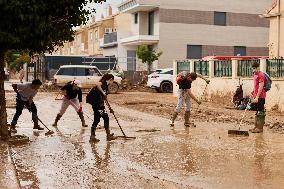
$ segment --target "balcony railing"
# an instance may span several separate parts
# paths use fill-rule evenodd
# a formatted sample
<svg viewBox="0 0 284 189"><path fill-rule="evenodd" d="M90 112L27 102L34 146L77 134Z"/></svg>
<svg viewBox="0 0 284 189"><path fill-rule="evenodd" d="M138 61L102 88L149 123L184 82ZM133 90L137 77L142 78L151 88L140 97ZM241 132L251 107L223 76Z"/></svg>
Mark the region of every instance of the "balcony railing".
<svg viewBox="0 0 284 189"><path fill-rule="evenodd" d="M117 32L112 32L114 33L105 34L104 37L104 44L107 44L117 42Z"/></svg>

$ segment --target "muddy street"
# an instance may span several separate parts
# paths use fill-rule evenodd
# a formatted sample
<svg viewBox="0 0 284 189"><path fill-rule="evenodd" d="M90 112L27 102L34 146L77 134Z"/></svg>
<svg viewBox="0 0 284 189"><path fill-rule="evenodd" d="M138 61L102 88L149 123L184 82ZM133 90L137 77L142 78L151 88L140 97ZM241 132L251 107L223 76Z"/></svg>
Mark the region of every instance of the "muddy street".
<svg viewBox="0 0 284 189"><path fill-rule="evenodd" d="M31 139L29 144L17 146L11 146L11 155L16 167L17 178L22 188L138 188L188 188L225 189L229 188L236 189L242 188L259 189L279 189L284 188L284 138L281 130L283 119L280 114L273 112L268 112L268 123L263 134L252 134L248 137L228 137L227 133L228 129L236 129L242 111L226 109L226 104L217 105L213 102L207 102L201 105L199 111L195 111L196 106L193 102L192 117L197 127L184 128L181 114L174 129L169 127L169 116L175 105L175 98L170 94L166 94L132 92L109 95L109 100L126 134L137 137L135 140L126 140L118 139L107 143L104 128L98 129L97 136L101 141L96 144L89 143L90 129L93 117L91 107L87 105L82 106L87 118L88 128L82 128L78 115L70 107L59 122L57 129L51 126L60 106L61 101L55 101L56 94L40 93L35 100L40 118L56 133L51 136L45 136L46 131L34 131L30 113L25 109L19 120L18 134L25 134ZM252 127L253 112L248 112L247 118L242 128L246 130ZM111 130L117 135L122 135L112 115L110 115L110 122ZM15 109L8 108L8 120L12 119ZM270 129L275 123L280 123L277 131ZM1 161L2 166L5 161Z"/></svg>

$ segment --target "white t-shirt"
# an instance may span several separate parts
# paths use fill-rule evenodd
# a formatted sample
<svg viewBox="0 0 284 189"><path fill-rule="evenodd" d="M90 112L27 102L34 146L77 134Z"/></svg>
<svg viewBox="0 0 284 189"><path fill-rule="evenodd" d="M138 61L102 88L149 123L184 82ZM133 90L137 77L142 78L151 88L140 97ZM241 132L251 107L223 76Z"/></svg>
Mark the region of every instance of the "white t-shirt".
<svg viewBox="0 0 284 189"><path fill-rule="evenodd" d="M17 89L20 95L22 100L24 101L28 101L31 97L32 98L37 94L38 90L34 89L32 89L32 83L27 83L23 84L17 84Z"/></svg>

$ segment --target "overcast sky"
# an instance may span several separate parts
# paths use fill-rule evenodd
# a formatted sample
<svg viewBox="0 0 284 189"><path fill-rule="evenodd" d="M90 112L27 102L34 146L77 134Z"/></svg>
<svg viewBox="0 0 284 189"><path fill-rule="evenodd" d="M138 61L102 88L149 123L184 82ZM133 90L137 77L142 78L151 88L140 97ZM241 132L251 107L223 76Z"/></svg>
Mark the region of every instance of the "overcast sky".
<svg viewBox="0 0 284 189"><path fill-rule="evenodd" d="M105 17L106 11L106 7L107 9L108 5L111 5L113 8L113 13L116 13L117 11L117 5L118 5L124 1L127 1L125 0L107 0L107 1L101 4L92 3L91 7L96 9L96 13L95 14L97 19L100 19L102 14L104 14Z"/></svg>

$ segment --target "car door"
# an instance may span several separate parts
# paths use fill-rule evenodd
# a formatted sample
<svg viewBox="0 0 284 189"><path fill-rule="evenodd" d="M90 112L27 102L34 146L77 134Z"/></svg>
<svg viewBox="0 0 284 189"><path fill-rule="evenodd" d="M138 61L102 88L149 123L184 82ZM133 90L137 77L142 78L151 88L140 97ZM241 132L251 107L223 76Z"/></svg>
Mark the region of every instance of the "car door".
<svg viewBox="0 0 284 189"><path fill-rule="evenodd" d="M94 82L97 82L101 79L102 75L98 70L97 68L92 68L88 69L89 76L88 74L87 78L87 82L88 88L92 88L94 86Z"/></svg>
<svg viewBox="0 0 284 189"><path fill-rule="evenodd" d="M81 82L82 86L82 88L88 88L87 81L87 75L88 73L86 68L82 67L77 67L75 68L76 72L75 71L76 75L74 76L74 80L79 80Z"/></svg>

